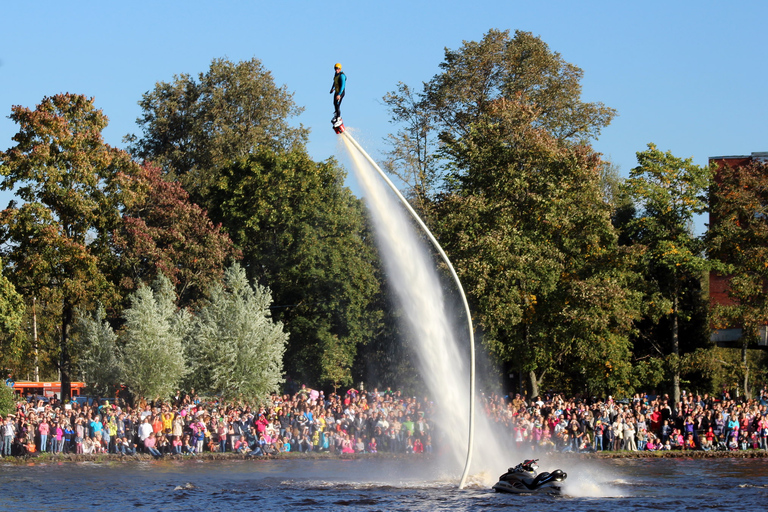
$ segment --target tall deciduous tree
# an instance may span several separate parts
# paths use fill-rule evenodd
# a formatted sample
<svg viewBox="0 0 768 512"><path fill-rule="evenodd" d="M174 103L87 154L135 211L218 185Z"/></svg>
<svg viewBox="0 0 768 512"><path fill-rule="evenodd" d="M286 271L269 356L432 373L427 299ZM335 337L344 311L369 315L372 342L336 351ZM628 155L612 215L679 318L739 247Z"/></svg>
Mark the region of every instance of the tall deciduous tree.
<svg viewBox="0 0 768 512"><path fill-rule="evenodd" d="M214 206L210 212L212 219L222 223L243 255L243 265L249 275L273 290L275 318L283 322L291 335L286 350L286 371L289 377L312 384L349 383L352 377L351 370L357 347L372 338L381 314L370 306L379 288L374 265L375 254L371 241L367 239L367 225L362 205L343 184L344 176L333 162L314 163L303 150L285 154L264 151L224 167L213 198ZM335 364L333 376L329 371L328 364Z"/></svg>
<svg viewBox="0 0 768 512"><path fill-rule="evenodd" d="M454 261L465 287L472 297L487 345L509 369L527 375L534 396L545 375L562 387L595 391L632 388L629 335L638 311L638 297L631 290L630 256L620 251L610 217L610 210L600 186L601 159L586 146L577 146L555 139L535 122L536 112L523 103L504 105L505 112L496 112L492 119L479 119L462 139L445 146L457 168L455 192L437 202L438 231Z"/></svg>
<svg viewBox="0 0 768 512"><path fill-rule="evenodd" d="M638 210L634 218L627 223L626 230L630 239L642 249L644 274L648 285L646 302L653 306L650 315L668 318L670 323L669 353L671 365L673 390L675 402L680 400L680 321L688 319L692 312L683 307L685 294L691 292L690 282L699 280L708 266L704 253L703 239L692 232L694 216L704 212L707 207L707 189L710 183L711 168L694 165L691 159L682 159L658 150L654 144L648 144L648 150L637 153L638 166L631 170L629 178L625 183L626 190L637 206Z"/></svg>
<svg viewBox="0 0 768 512"><path fill-rule="evenodd" d="M146 163L137 174L125 177L124 189L132 193L127 197L122 222L112 237L119 260L118 274L123 288L133 292L140 282L152 282L161 274L169 278L175 286L180 306L185 306L201 298L205 290L220 278L229 259L239 256L228 236L221 231L221 226L213 224L203 209L190 202L188 193L176 182L170 182L163 178L159 167Z"/></svg>
<svg viewBox="0 0 768 512"><path fill-rule="evenodd" d="M581 101L581 70L530 33L491 30L479 41L465 41L458 50L447 50L439 71L418 94L403 84L385 98L395 122L405 126L393 138L392 162L412 187L417 204L423 205L470 295L486 341L501 361L528 376L534 394L545 375L555 380L567 375L575 389L632 388L629 336L637 310L637 297L627 285L633 278L628 266L629 256L620 251L610 219L610 209L599 178L606 165L584 143L596 138L616 113L602 104ZM574 377L574 372L564 372L575 362L584 370Z"/></svg>
<svg viewBox="0 0 768 512"><path fill-rule="evenodd" d="M14 191L22 202L21 207L12 202L0 215L0 233L15 285L23 294L36 296L40 302L58 306L59 368L61 372L63 399L70 396L71 360L70 332L76 307L91 304L97 297L108 303L115 298L114 290L105 273L105 265L109 266L109 236L121 220L119 208L121 193L117 176L135 173L137 167L127 154L104 143L101 133L107 124L107 117L94 106L93 100L80 95L61 94L45 98L34 110L14 105L10 118L20 125L20 130L13 138L17 145L0 154L3 177L0 188Z"/></svg>
<svg viewBox="0 0 768 512"><path fill-rule="evenodd" d="M122 312L125 321L124 330L120 340L122 346L121 367L124 382L135 396L153 399L157 397L164 398L170 396L188 370L185 362L184 351L184 340L189 334L191 318L187 310L176 308L176 297L173 285L167 277L160 275L153 286L141 285L131 297L131 306Z"/></svg>
<svg viewBox="0 0 768 512"><path fill-rule="evenodd" d="M303 109L295 105L292 95L284 86L277 87L270 71L266 70L258 59L253 59L235 64L227 59L214 59L207 73L200 73L197 80L187 73L177 76L170 82L158 82L154 89L145 93L139 103L143 114L136 120L143 132L140 137L130 136L131 152L138 157L156 162L172 177L178 177L195 202L207 208L211 206L206 195L216 181L219 168L228 161L254 153L259 149L282 151L305 144L308 132L303 126L292 127L288 119L301 113Z"/></svg>
<svg viewBox="0 0 768 512"><path fill-rule="evenodd" d="M512 38L509 31L489 30L480 41L465 41L459 50L446 49L440 72L424 85L423 91L417 94L406 85L400 84L397 90L386 95L384 100L390 109L393 121L405 126L391 138L393 150L390 154L394 167L412 188L414 194L421 203L440 186L446 170L456 170L453 161L436 158L435 151L442 144L453 144L469 134L475 123L488 121L520 105L534 112L535 116L529 119L534 128L540 128L557 140L575 142L585 142L598 136L602 128L609 124L617 112L599 102L589 103L580 100L582 69L565 61L559 53L551 51L545 42L528 32L516 31Z"/></svg>
<svg viewBox="0 0 768 512"><path fill-rule="evenodd" d="M710 197L711 203L710 217L713 221L708 233L708 247L709 253L719 272L730 276L728 293L734 303L716 305L712 311L713 320L718 328L742 327L742 354L743 388L747 396L751 396L749 381L749 368L747 364L747 348L758 339L761 330L768 322L768 165L754 162L742 167L731 167L725 164L717 170L717 177L712 184Z"/></svg>
<svg viewBox="0 0 768 512"><path fill-rule="evenodd" d="M206 303L198 310L189 340L188 350L190 366L189 383L199 392L231 398L244 396L249 400L265 401L271 393L277 392L282 381L283 356L288 335L284 332L282 323L272 321L270 307L272 302L269 290L261 285L250 286L244 270L236 264L226 270L223 281L212 286Z"/></svg>

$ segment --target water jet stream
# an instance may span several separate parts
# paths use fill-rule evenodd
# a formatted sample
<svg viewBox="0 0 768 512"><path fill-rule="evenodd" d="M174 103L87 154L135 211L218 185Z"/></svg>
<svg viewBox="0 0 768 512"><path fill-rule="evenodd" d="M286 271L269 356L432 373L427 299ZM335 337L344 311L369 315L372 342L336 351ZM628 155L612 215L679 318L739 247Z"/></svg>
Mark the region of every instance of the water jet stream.
<svg viewBox="0 0 768 512"><path fill-rule="evenodd" d="M385 264L395 278L394 287L400 297L412 328L422 348L419 352L421 366L426 369L426 382L435 398L440 394L444 397L467 395L460 389L454 389L446 395L447 388L458 388L458 379L444 379L451 362L459 363L461 359L445 312L440 285L434 270L398 206L367 170L363 158L378 173L429 238L449 269L462 298L469 329L470 356L469 371L469 398L467 450L464 468L459 485L460 489L464 487L469 473L473 452L475 393L475 365L474 336L470 310L461 284L453 266L438 242L418 215L387 176L349 133L344 131L341 137L354 163L356 176L368 195L368 204L380 238ZM446 419L449 423L447 431L455 433L461 431L462 419L447 414ZM454 444L454 454L458 456L456 449L459 444Z"/></svg>

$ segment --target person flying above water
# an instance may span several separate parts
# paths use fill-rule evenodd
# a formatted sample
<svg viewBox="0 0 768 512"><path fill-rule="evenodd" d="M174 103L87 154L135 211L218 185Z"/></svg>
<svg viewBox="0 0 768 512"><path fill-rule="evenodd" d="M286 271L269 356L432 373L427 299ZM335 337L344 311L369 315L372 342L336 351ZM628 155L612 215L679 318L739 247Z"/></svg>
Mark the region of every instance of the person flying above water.
<svg viewBox="0 0 768 512"><path fill-rule="evenodd" d="M333 101L335 112L334 121L341 117L340 106L345 94L346 75L341 70L342 66L340 63L336 63L334 67L335 71L335 75L333 80L333 84L331 88L330 93L334 94Z"/></svg>

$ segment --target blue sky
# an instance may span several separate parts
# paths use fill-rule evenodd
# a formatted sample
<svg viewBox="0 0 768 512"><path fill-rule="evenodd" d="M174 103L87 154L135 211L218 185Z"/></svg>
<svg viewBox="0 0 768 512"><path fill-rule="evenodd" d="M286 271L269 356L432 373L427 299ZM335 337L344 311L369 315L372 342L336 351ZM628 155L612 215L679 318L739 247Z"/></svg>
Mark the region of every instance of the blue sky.
<svg viewBox="0 0 768 512"><path fill-rule="evenodd" d="M226 57L235 62L258 57L279 83L294 93L295 102L307 110L296 120L311 129L309 152L318 161L343 153L329 123L333 109L329 91L335 62L341 62L348 77L348 91L342 108L346 125L355 128L355 136L375 159L386 149L383 138L394 130L381 99L401 81L415 87L437 73L445 48L458 49L464 40L478 40L491 28L528 31L541 37L552 49L583 70L583 101L601 101L620 113L594 147L619 166L624 175L636 164L635 153L653 141L661 149L705 165L709 156L744 154L768 150L766 137L768 58L768 1L581 1L515 0L467 2L448 1L327 2L288 0L273 2L134 1L128 2L92 1L42 2L8 2L3 9L3 27L0 33L0 148L12 148L17 126L7 118L14 103L33 108L43 97L65 91L92 96L111 121L103 136L109 144L121 147L124 134L137 133L138 100L159 81L170 81L175 74L206 72L213 58ZM8 193L0 194L0 206L7 205Z"/></svg>

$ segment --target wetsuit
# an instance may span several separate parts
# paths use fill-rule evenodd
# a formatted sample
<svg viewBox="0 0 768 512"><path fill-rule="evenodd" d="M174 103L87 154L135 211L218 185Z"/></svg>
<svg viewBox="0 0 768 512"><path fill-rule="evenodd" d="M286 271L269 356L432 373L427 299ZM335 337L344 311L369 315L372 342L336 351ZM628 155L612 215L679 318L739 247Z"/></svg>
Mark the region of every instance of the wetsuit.
<svg viewBox="0 0 768 512"><path fill-rule="evenodd" d="M340 72L334 75L333 85L330 91L333 95L333 101L335 112L335 118L341 117L340 106L345 94L345 90L346 78L344 72Z"/></svg>

